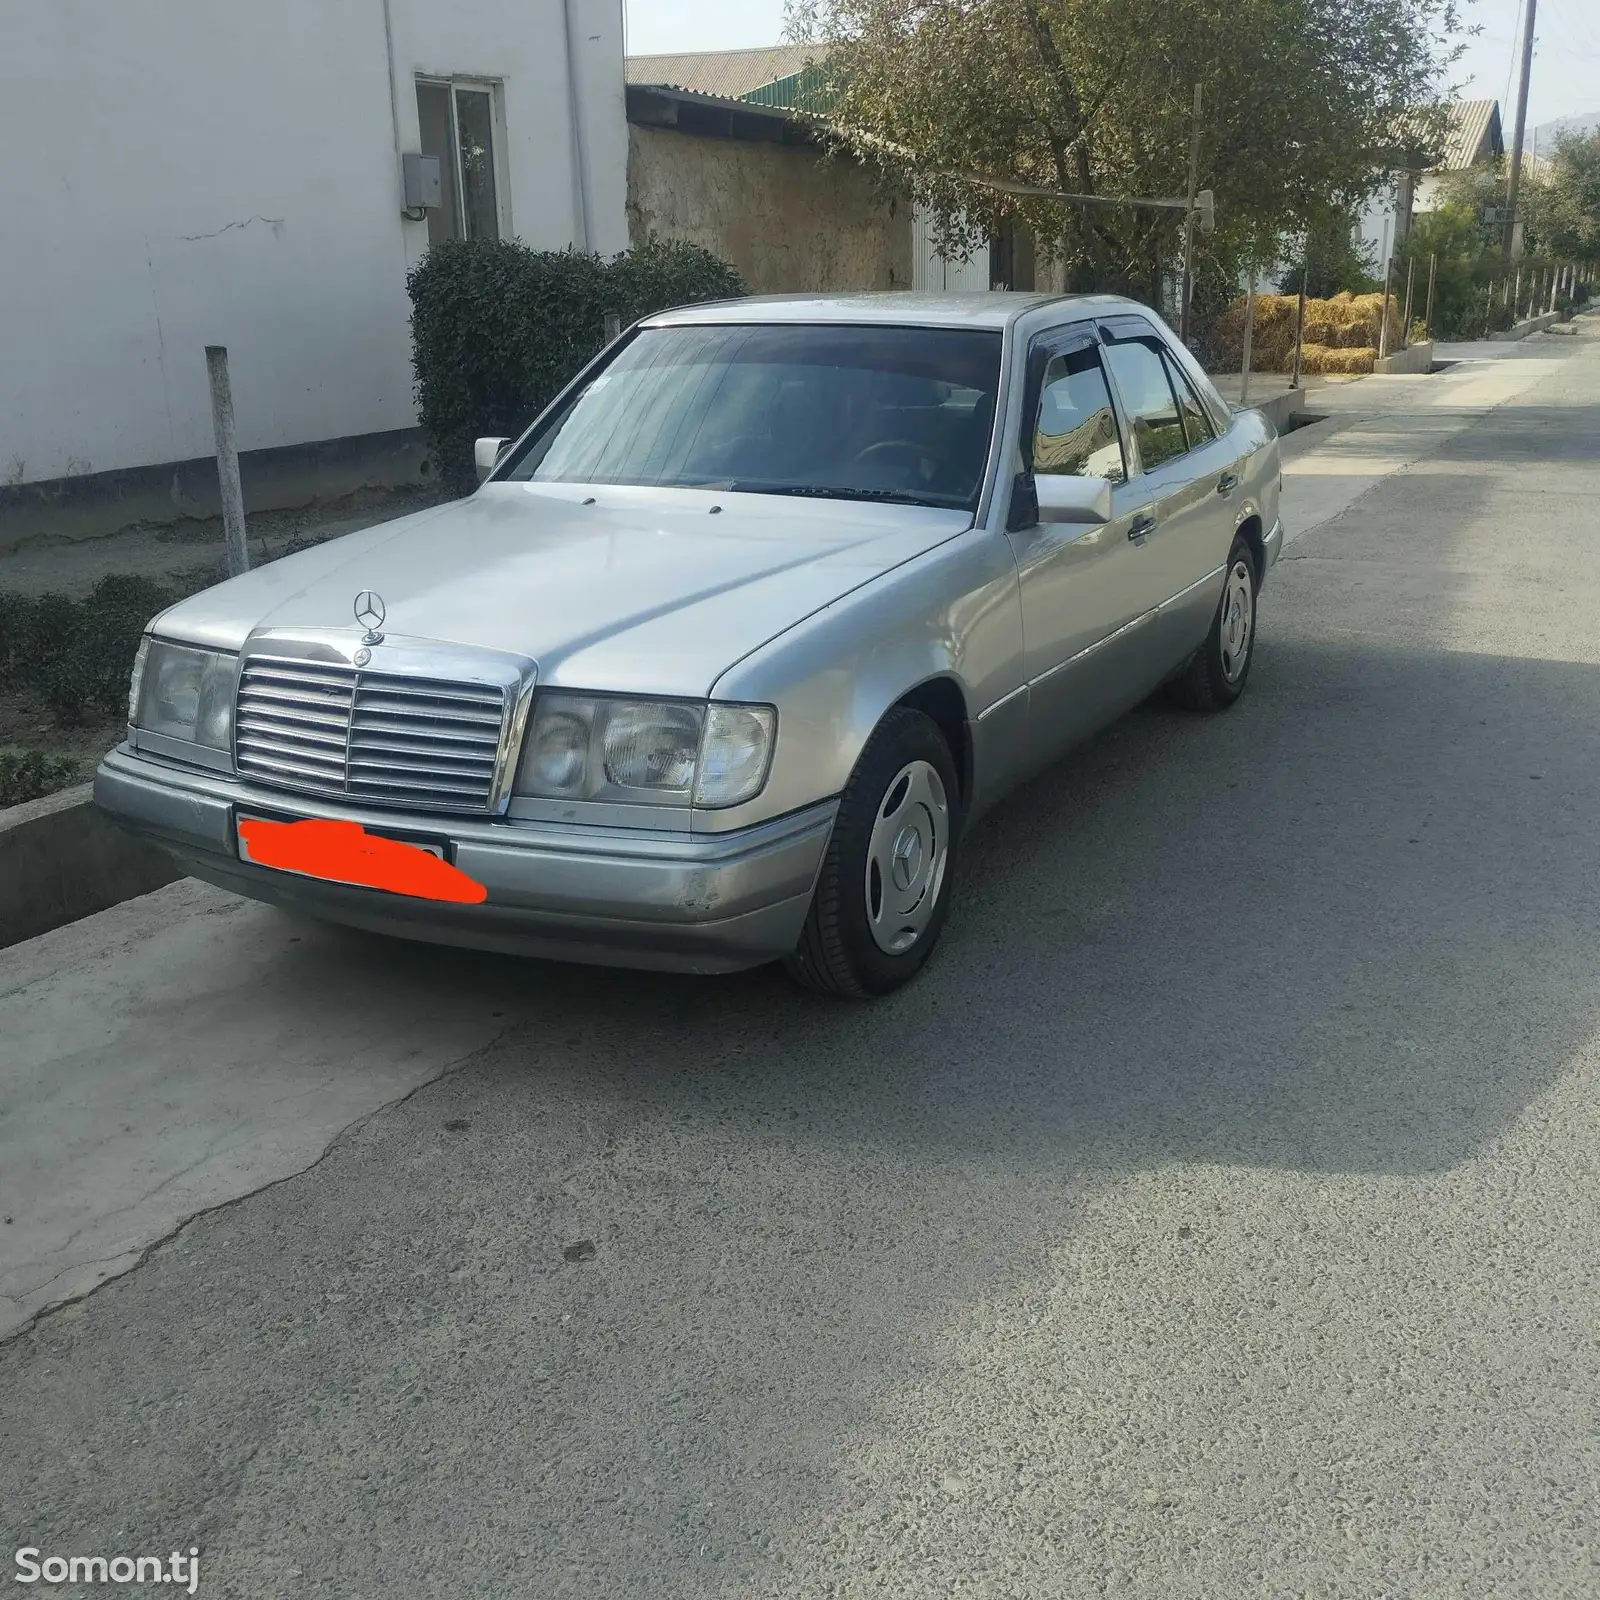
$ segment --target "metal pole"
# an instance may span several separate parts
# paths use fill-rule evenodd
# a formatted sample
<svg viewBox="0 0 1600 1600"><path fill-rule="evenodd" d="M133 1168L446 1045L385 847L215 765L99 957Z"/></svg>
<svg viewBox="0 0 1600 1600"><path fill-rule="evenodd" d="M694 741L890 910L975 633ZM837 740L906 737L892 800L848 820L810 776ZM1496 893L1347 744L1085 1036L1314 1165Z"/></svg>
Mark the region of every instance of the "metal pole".
<svg viewBox="0 0 1600 1600"><path fill-rule="evenodd" d="M1430 257L1424 324L1426 337L1431 340L1433 336L1432 320L1434 301L1437 255L1433 252Z"/></svg>
<svg viewBox="0 0 1600 1600"><path fill-rule="evenodd" d="M1202 84L1196 82L1193 94L1193 117L1190 143L1183 239L1183 255L1180 286L1179 333L1180 342L1187 343L1189 332L1196 199L1198 193L1201 120L1203 100Z"/></svg>
<svg viewBox="0 0 1600 1600"><path fill-rule="evenodd" d="M1302 376L1304 331L1307 302L1307 285L1309 273L1309 249L1302 263L1302 279L1298 300L1295 346L1290 386L1291 390L1300 388Z"/></svg>
<svg viewBox="0 0 1600 1600"><path fill-rule="evenodd" d="M1527 109L1533 51L1537 0L1526 0L1524 33L1522 43L1521 68L1508 182L1505 230L1502 245L1503 260L1508 266L1512 258L1515 237L1516 211L1520 188Z"/></svg>
<svg viewBox="0 0 1600 1600"><path fill-rule="evenodd" d="M226 346L207 346L205 350L210 386L228 569L230 576L238 576L249 569L245 522Z"/></svg>
<svg viewBox="0 0 1600 1600"><path fill-rule="evenodd" d="M1247 295L1244 327L1240 401L1241 405L1247 404L1250 384L1252 349L1257 279L1255 267L1252 263Z"/></svg>
<svg viewBox="0 0 1600 1600"><path fill-rule="evenodd" d="M1511 289L1510 308L1513 325L1517 321L1520 315L1520 300L1522 269L1520 265L1516 269L1515 278Z"/></svg>
<svg viewBox="0 0 1600 1600"><path fill-rule="evenodd" d="M1402 349L1409 348L1413 301L1415 257L1411 255L1408 259L1407 281L1402 322Z"/></svg>
<svg viewBox="0 0 1600 1600"><path fill-rule="evenodd" d="M1391 256L1386 261L1386 270L1382 303L1380 311L1380 322L1378 356L1379 361L1386 358L1388 343L1388 320L1393 261Z"/></svg>

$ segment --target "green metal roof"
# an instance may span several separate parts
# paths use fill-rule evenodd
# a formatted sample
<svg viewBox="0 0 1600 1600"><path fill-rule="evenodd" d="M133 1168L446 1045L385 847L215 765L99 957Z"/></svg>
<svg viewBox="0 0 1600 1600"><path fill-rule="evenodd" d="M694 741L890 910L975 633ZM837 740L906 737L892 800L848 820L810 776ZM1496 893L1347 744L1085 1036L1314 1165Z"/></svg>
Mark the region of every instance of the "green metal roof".
<svg viewBox="0 0 1600 1600"><path fill-rule="evenodd" d="M759 86L738 96L741 100L774 108L815 113L825 112L834 102L836 94L825 68L819 65L811 65L801 70Z"/></svg>

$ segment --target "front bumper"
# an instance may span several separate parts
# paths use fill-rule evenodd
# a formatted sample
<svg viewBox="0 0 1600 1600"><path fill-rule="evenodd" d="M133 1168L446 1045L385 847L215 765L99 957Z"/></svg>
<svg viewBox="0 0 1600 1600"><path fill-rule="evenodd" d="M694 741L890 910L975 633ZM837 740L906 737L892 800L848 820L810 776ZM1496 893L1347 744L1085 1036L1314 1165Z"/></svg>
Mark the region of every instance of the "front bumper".
<svg viewBox="0 0 1600 1600"><path fill-rule="evenodd" d="M1263 581L1265 576L1265 571L1270 569L1278 560L1282 551L1284 539L1282 522L1280 518L1275 520L1272 526L1263 539L1264 562Z"/></svg>
<svg viewBox="0 0 1600 1600"><path fill-rule="evenodd" d="M708 973L737 970L779 958L797 945L837 807L833 799L747 830L711 835L428 816L338 805L152 759L123 745L106 756L95 776L95 802L127 828L168 848L189 873L242 895L360 928L424 941L601 964ZM236 811L354 821L378 833L422 834L449 839L455 864L489 891L481 905L450 904L301 876L239 860Z"/></svg>

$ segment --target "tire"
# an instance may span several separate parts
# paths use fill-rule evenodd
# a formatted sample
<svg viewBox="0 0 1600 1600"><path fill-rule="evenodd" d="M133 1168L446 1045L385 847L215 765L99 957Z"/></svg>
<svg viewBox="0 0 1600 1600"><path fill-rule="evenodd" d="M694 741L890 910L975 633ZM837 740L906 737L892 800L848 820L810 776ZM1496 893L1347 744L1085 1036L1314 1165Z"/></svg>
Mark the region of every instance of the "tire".
<svg viewBox="0 0 1600 1600"><path fill-rule="evenodd" d="M1223 591L1205 642L1166 690L1170 702L1192 711L1215 712L1227 709L1242 695L1248 678L1255 648L1259 579L1252 550L1245 538L1236 537L1229 552Z"/></svg>
<svg viewBox="0 0 1600 1600"><path fill-rule="evenodd" d="M935 723L919 710L897 709L888 714L871 736L844 791L800 942L785 964L791 975L810 989L834 997L864 1000L887 994L912 979L931 955L946 921L961 827L957 773L947 742Z"/></svg>

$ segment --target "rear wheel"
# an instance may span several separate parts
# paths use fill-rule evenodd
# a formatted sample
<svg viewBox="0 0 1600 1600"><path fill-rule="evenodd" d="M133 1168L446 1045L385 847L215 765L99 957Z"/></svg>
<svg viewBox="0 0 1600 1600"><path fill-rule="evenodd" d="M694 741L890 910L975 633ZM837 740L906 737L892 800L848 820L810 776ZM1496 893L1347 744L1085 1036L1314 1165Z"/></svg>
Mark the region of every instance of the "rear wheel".
<svg viewBox="0 0 1600 1600"><path fill-rule="evenodd" d="M928 958L942 930L948 908L960 823L956 772L949 748L937 725L920 711L901 709L889 713L869 741L844 791L800 944L785 963L792 975L810 988L835 996L864 999L886 994L911 979Z"/></svg>
<svg viewBox="0 0 1600 1600"><path fill-rule="evenodd" d="M1232 705L1243 692L1252 661L1256 634L1256 604L1258 581L1253 553L1245 538L1236 537L1230 550L1222 593L1206 640L1181 674L1168 686L1168 696L1175 704L1194 711L1220 711Z"/></svg>

